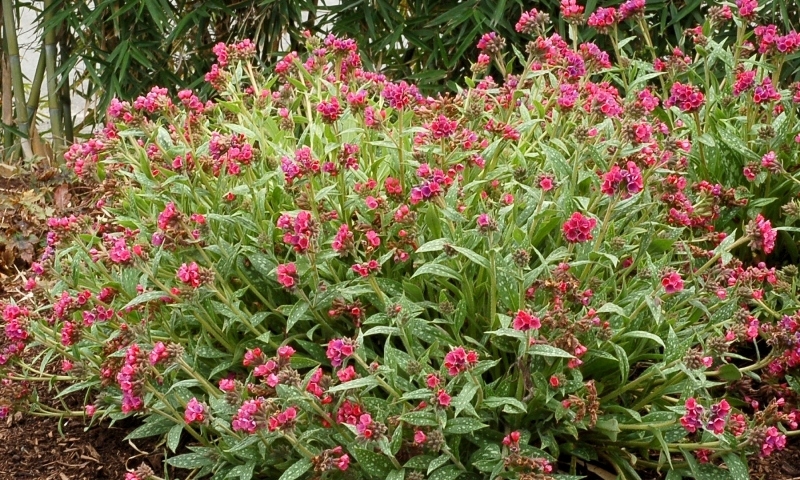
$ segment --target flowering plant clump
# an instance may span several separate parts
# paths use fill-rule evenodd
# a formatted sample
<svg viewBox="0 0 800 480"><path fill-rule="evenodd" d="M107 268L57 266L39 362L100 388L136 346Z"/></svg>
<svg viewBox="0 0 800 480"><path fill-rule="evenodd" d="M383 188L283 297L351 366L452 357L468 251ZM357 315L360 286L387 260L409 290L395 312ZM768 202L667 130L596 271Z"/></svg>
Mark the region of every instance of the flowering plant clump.
<svg viewBox="0 0 800 480"><path fill-rule="evenodd" d="M747 456L773 454L798 432L797 369L800 363L797 267L776 265L800 208L787 197L757 198L766 191L796 196L800 92L772 82L782 57L800 46L750 29L756 13L748 1L727 17L719 10L694 32L697 53L637 59L616 36L618 22L633 21L648 35L643 1L588 13L573 0L561 4L573 31L585 23L612 38L613 53L549 33L548 19L531 10L517 24L532 40L515 68L504 40L492 32L481 38L474 76L454 95L426 98L412 85L363 69L354 41L335 37L307 38L309 55L288 54L268 76L251 65L252 43L216 46L218 63L206 77L219 97L204 104L193 92L157 89L133 103L112 102L106 127L89 142L71 148L66 159L80 179L100 194L93 210L76 217L52 219L45 251L30 273L37 304L2 306L7 344L1 364L16 361L24 376L73 382L63 393L84 391L87 408L73 414L97 419L136 416L145 421L129 438L162 434L169 450L189 449L166 462L212 478L345 477L451 480L457 478L575 478L578 463L614 468L622 478L638 478L637 469L671 470L680 476L745 478ZM64 371L54 376L19 360L21 352L35 343ZM740 42L728 47L713 42L713 33L734 15L741 29ZM754 161L743 174L726 163L732 152ZM784 198L786 218L766 207ZM761 54L746 39L755 34L765 46Z"/></svg>

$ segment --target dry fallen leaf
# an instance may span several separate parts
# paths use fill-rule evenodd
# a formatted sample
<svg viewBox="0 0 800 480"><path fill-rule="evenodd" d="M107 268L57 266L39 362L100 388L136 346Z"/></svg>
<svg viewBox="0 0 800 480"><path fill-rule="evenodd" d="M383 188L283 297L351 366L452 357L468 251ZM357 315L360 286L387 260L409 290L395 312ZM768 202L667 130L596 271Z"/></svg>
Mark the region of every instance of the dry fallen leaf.
<svg viewBox="0 0 800 480"><path fill-rule="evenodd" d="M8 164L4 163L0 163L0 177L7 178L11 178L16 175L18 171L18 167Z"/></svg>
<svg viewBox="0 0 800 480"><path fill-rule="evenodd" d="M57 187L53 193L53 200L56 210L64 210L69 206L70 200L72 196L69 192L69 186L66 184L62 184Z"/></svg>

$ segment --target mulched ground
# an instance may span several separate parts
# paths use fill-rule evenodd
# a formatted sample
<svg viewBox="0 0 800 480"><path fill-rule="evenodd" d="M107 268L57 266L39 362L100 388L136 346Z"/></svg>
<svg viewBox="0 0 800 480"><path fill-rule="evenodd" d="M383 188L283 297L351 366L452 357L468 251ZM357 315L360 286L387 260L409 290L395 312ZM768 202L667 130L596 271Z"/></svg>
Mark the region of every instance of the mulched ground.
<svg viewBox="0 0 800 480"><path fill-rule="evenodd" d="M0 479L79 480L123 479L126 471L147 462L160 476L164 447L151 439L124 441L125 436L138 426L137 420L130 420L110 426L106 423L87 429L88 420L81 418L40 417L17 412L0 422ZM31 295L22 289L25 271L38 254L45 231L44 223L50 215L63 215L79 209L76 192L67 184L58 180L54 171L39 172L34 175L3 175L4 171L0 171L0 303L12 299L29 307L34 307ZM44 385L32 385L37 391L40 401L55 408L61 407L53 397L57 393ZM81 397L65 398L66 405L75 410L82 410ZM19 384L0 388L0 396L13 396Z"/></svg>
<svg viewBox="0 0 800 480"><path fill-rule="evenodd" d="M148 464L158 476L163 476L162 466L165 446L156 439L125 441L125 436L139 425L134 418L113 425L101 424L87 429L88 421L82 418L59 419L52 417L38 417L18 412L0 422L0 479L43 480L123 480L126 471L135 469L143 463ZM93 200L59 180L52 170L28 176L8 175L6 169L0 169L0 303L12 298L21 302L31 302L30 295L23 291L24 272L36 257L46 231L44 223L49 215L62 215L80 210L80 200L88 202ZM800 444L792 437L787 448L765 459L751 458L751 477L755 480L800 480ZM37 387L40 401L55 408L60 407L46 385ZM64 400L74 410L82 409L81 398L76 396ZM642 472L642 479L664 478L652 473ZM603 478L608 472L598 475L586 471L590 478ZM0 397L4 393L0 385ZM177 478L170 472L169 478Z"/></svg>

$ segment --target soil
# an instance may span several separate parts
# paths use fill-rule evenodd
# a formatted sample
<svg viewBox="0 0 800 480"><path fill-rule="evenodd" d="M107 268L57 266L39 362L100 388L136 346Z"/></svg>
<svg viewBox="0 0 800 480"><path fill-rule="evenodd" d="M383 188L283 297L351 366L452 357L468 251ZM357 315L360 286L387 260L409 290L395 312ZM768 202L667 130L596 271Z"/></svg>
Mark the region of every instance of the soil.
<svg viewBox="0 0 800 480"><path fill-rule="evenodd" d="M36 416L19 411L0 421L0 480L22 479L27 480L80 480L123 479L126 471L137 469L142 463L148 464L161 477L164 447L155 439L124 441L125 437L140 424L133 418L111 425L107 423L90 426L86 418L64 418ZM59 180L52 171L26 176L16 175L4 176L0 170L0 304L13 300L30 308L35 307L35 298L24 290L25 272L40 252L41 244L46 232L45 221L49 215L62 215L79 211L82 206L73 201L78 197L69 185ZM41 402L50 407L64 409L59 400L54 399L57 390L50 390L46 384L31 384ZM20 383L13 382L0 387L0 397L8 398L19 392ZM82 397L76 396L63 400L70 409L79 410L83 408ZM6 346L0 342L0 351Z"/></svg>

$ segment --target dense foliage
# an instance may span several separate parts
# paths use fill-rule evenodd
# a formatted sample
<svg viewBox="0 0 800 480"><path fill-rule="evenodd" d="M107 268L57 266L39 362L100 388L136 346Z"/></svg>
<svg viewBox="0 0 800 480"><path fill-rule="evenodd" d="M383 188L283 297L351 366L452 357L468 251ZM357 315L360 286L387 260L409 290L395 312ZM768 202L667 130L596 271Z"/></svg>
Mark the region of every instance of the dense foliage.
<svg viewBox="0 0 800 480"><path fill-rule="evenodd" d="M800 49L799 35L752 23L754 1L715 9L694 32L696 59L679 50L645 59L617 37L617 22L632 22L648 34L643 1L631 0L616 10L600 9L587 18L594 32L607 37L613 52L552 33L543 13L525 11L514 29L533 40L512 50L496 31L480 36L473 77L452 96L425 97L415 85L364 69L353 39L306 36L308 55L288 54L267 76L251 63L257 47L249 41L213 47L217 61L205 78L220 95L217 101L204 103L192 92L156 88L132 102L112 100L104 132L67 152L68 166L100 196L92 212L51 220L47 248L27 284L41 304L3 306L8 361L33 344L45 347L36 362L16 361L22 378L71 381L61 395L84 392L86 410L59 414L116 419L139 415L145 422L131 437L162 435L174 455L166 462L217 478L382 477L392 478L574 478L579 463L603 464L625 478L638 478L637 469L670 470L669 478L747 478L746 457L773 454L798 432L795 371L800 360L797 267L774 265L776 258L790 259L791 226L779 226L799 217L797 159L800 146L800 87L777 83L782 59ZM728 46L716 42L714 33L734 22L740 41ZM583 6L565 0L563 18L584 18ZM489 67L520 74L486 76ZM128 479L149 478L142 468Z"/></svg>
<svg viewBox="0 0 800 480"><path fill-rule="evenodd" d="M443 90L446 82L469 75L470 60L476 56L475 44L486 29L493 29L516 45L522 45L525 37L515 30L514 21L524 10L535 7L553 17L555 31L566 37L569 24L559 15L560 1L454 0L417 1L385 0L374 2L341 2L337 5L306 1L253 0L236 2L218 0L169 2L153 0L75 2L63 0L50 0L47 10L51 17L40 23L44 30L56 32L60 47L62 80L71 82L79 61L87 66L82 77L89 80L82 93L91 99L100 94L100 105L105 107L114 96L131 100L145 93L154 85L196 88L199 74L208 70L214 58L209 53L215 43L236 38L252 38L260 60L272 65L279 57L278 52L294 51L303 44L302 31L308 30L315 34L335 33L357 39L365 63L380 69L394 78L413 79L426 92ZM646 7L656 45L662 51L687 42L686 30L704 19L708 11L702 0L691 0L682 4L661 0L648 0ZM791 2L772 0L763 2L758 12L761 17L786 29L800 22L800 10ZM622 23L621 37L639 37L641 33L635 23ZM605 41L589 28L579 31L581 41ZM620 1L593 1L586 6L589 13L599 7L617 6ZM798 77L797 56L787 59L790 66L783 74ZM722 29L727 39L733 40L736 32L732 29ZM638 39L632 38L635 48L646 48Z"/></svg>

